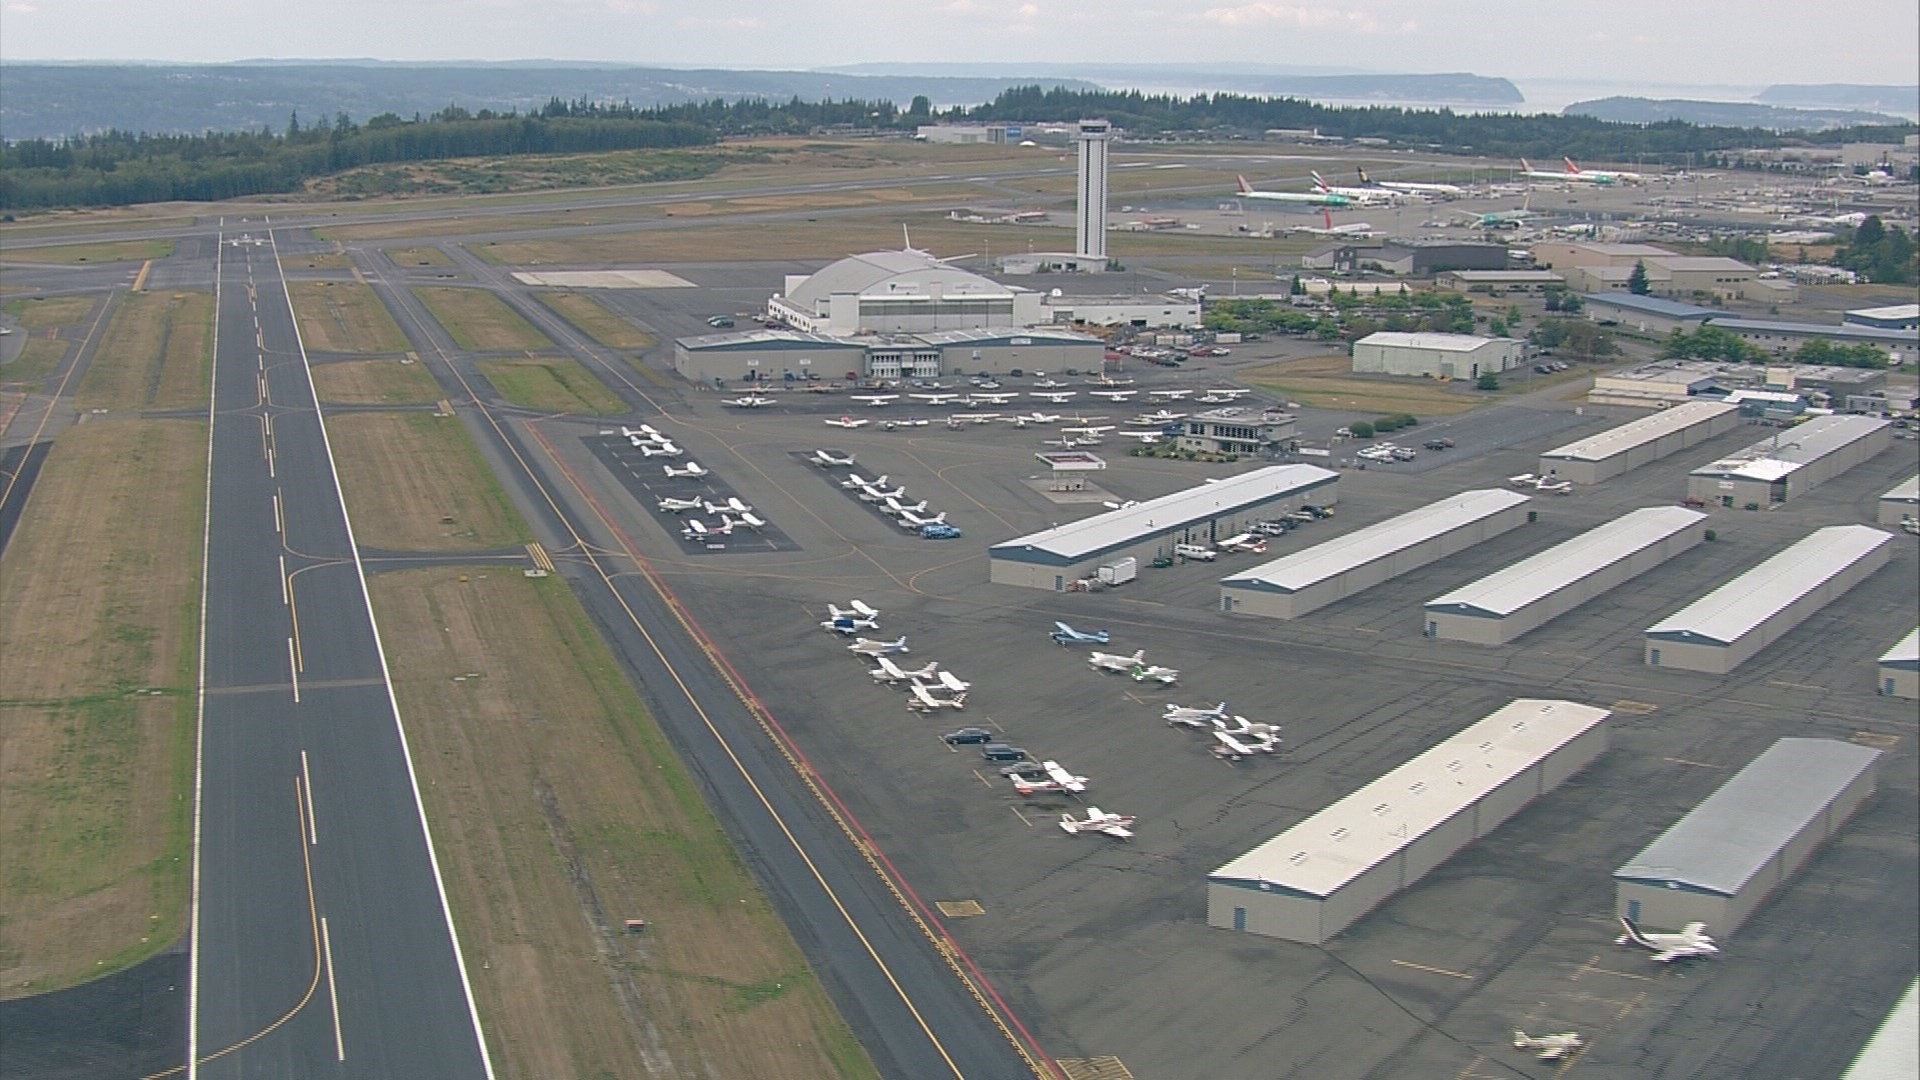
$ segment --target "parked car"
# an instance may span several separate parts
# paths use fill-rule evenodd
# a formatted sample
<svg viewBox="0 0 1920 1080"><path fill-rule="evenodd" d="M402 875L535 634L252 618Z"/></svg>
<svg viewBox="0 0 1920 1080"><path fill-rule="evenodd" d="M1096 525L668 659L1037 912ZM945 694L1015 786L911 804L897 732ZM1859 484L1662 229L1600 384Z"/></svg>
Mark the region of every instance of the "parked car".
<svg viewBox="0 0 1920 1080"><path fill-rule="evenodd" d="M1047 771L1041 763L1030 760L1024 760L1004 766L999 770L1001 775L1009 778L1018 777L1030 779L1047 776Z"/></svg>
<svg viewBox="0 0 1920 1080"><path fill-rule="evenodd" d="M1251 531L1265 536L1276 537L1284 535L1290 529L1285 521L1263 521L1253 525Z"/></svg>
<svg viewBox="0 0 1920 1080"><path fill-rule="evenodd" d="M1443 450L1451 448L1456 445L1453 439L1447 438L1434 438L1427 440L1424 444L1425 448L1431 450Z"/></svg>
<svg viewBox="0 0 1920 1080"><path fill-rule="evenodd" d="M992 742L995 737L993 733L987 729L976 727L964 727L944 734L940 737L950 745L984 744Z"/></svg>
<svg viewBox="0 0 1920 1080"><path fill-rule="evenodd" d="M921 527L921 536L926 539L943 540L960 538L963 534L959 528L945 523L933 523Z"/></svg>
<svg viewBox="0 0 1920 1080"><path fill-rule="evenodd" d="M735 326L735 321L732 317L724 315L716 315L707 319L707 323L712 327L719 328L731 328Z"/></svg>
<svg viewBox="0 0 1920 1080"><path fill-rule="evenodd" d="M996 762L1010 762L1026 760L1031 756L1023 749L999 742L989 742L981 746L981 755L986 760Z"/></svg>
<svg viewBox="0 0 1920 1080"><path fill-rule="evenodd" d="M1334 510L1330 507L1312 504L1303 504L1300 509L1318 519L1333 518Z"/></svg>
<svg viewBox="0 0 1920 1080"><path fill-rule="evenodd" d="M1392 451L1392 457L1398 461L1411 461L1417 459L1417 451L1408 448L1400 447L1395 447Z"/></svg>

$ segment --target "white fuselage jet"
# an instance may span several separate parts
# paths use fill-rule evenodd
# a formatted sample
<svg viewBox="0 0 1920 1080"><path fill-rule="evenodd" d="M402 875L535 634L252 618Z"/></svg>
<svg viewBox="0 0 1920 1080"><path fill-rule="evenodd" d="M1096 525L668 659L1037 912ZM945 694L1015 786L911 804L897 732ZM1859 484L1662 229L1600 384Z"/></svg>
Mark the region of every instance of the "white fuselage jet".
<svg viewBox="0 0 1920 1080"><path fill-rule="evenodd" d="M1634 944L1653 951L1655 961L1670 964L1673 960L1716 956L1720 950L1711 937L1706 934L1707 925L1702 922L1689 922L1678 933L1650 933L1643 931L1629 918L1621 917L1619 921L1625 932L1615 939L1616 944Z"/></svg>

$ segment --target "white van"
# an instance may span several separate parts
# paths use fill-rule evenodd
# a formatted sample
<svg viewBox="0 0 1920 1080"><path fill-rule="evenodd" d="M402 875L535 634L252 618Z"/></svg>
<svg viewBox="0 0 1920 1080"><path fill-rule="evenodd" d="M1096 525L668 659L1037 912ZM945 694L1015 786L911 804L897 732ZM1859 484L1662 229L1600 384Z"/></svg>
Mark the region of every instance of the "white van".
<svg viewBox="0 0 1920 1080"><path fill-rule="evenodd" d="M1212 561L1216 559L1218 553L1213 549L1204 545L1186 544L1175 544L1174 549L1175 555L1191 560Z"/></svg>

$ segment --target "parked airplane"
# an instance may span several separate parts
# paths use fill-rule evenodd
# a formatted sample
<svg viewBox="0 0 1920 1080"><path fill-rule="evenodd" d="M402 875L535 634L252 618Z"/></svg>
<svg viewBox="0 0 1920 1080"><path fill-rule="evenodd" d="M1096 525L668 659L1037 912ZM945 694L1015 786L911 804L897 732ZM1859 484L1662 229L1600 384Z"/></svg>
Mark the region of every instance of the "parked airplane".
<svg viewBox="0 0 1920 1080"><path fill-rule="evenodd" d="M1364 206L1373 205L1389 205L1412 198L1405 193L1373 187L1348 187L1329 184L1317 171L1310 171L1317 190L1323 193L1337 196L1347 199L1351 204Z"/></svg>
<svg viewBox="0 0 1920 1080"><path fill-rule="evenodd" d="M1044 389L1050 389L1068 386L1070 384L1047 377L1037 381L1032 385Z"/></svg>
<svg viewBox="0 0 1920 1080"><path fill-rule="evenodd" d="M941 670L925 678L916 676L916 681L922 681L930 684L936 683L941 687L956 695L964 695L971 687L971 683L961 679L948 670Z"/></svg>
<svg viewBox="0 0 1920 1080"><path fill-rule="evenodd" d="M961 398L963 395L956 393L917 393L908 395L917 400L925 401L930 405L937 406L944 405Z"/></svg>
<svg viewBox="0 0 1920 1080"><path fill-rule="evenodd" d="M1070 834L1089 832L1098 832L1120 840L1130 839L1133 835L1131 828L1137 820L1135 816L1104 812L1100 808L1088 806L1086 819L1075 819L1071 812L1063 813L1059 826Z"/></svg>
<svg viewBox="0 0 1920 1080"><path fill-rule="evenodd" d="M861 427L869 423L867 419L856 419L846 416L835 419L827 419L823 422L832 426L849 429Z"/></svg>
<svg viewBox="0 0 1920 1080"><path fill-rule="evenodd" d="M1098 437L1087 436L1078 438L1070 437L1063 437L1059 439L1042 440L1041 445L1060 447L1064 449L1070 449L1081 446L1099 445L1101 441Z"/></svg>
<svg viewBox="0 0 1920 1080"><path fill-rule="evenodd" d="M1280 744L1280 738L1270 735L1251 737L1239 736L1226 731L1218 730L1212 733L1217 745L1210 748L1215 755L1230 761L1237 761L1257 753L1276 753Z"/></svg>
<svg viewBox="0 0 1920 1080"><path fill-rule="evenodd" d="M630 429L623 426L620 430L622 435L630 440L650 441L661 436L657 429L643 423L636 429Z"/></svg>
<svg viewBox="0 0 1920 1080"><path fill-rule="evenodd" d="M710 471L693 461L689 461L683 466L676 466L670 463L663 464L663 468L666 476L670 478L700 478L710 475Z"/></svg>
<svg viewBox="0 0 1920 1080"><path fill-rule="evenodd" d="M890 491L881 489L876 485L864 488L859 492L858 496L862 501L875 502L883 502L889 499L897 500L907 492L903 485L897 486Z"/></svg>
<svg viewBox="0 0 1920 1080"><path fill-rule="evenodd" d="M682 539L695 540L705 539L711 531L703 522L697 519L688 519L682 530Z"/></svg>
<svg viewBox="0 0 1920 1080"><path fill-rule="evenodd" d="M1523 473L1507 478L1509 483L1517 487L1535 486L1539 478L1531 473Z"/></svg>
<svg viewBox="0 0 1920 1080"><path fill-rule="evenodd" d="M1581 168L1569 157L1562 157L1568 173L1578 179L1604 184L1617 182L1626 183L1641 183L1645 178L1637 172L1619 170L1585 169Z"/></svg>
<svg viewBox="0 0 1920 1080"><path fill-rule="evenodd" d="M914 529L919 529L929 525L946 524L946 512L942 511L931 516L923 517L912 511L903 511L900 517L900 523L903 528Z"/></svg>
<svg viewBox="0 0 1920 1080"><path fill-rule="evenodd" d="M1254 189L1244 176L1238 176L1238 193L1241 198L1332 206L1345 206L1349 204L1349 200L1343 196L1319 191L1305 192L1263 191Z"/></svg>
<svg viewBox="0 0 1920 1080"><path fill-rule="evenodd" d="M1571 1032L1530 1037L1523 1031L1515 1029L1513 1044L1516 1049L1530 1049L1539 1051L1536 1059L1545 1062L1560 1061L1584 1047L1584 1042L1579 1034Z"/></svg>
<svg viewBox="0 0 1920 1080"><path fill-rule="evenodd" d="M1217 721L1224 723L1228 716L1226 701L1222 701L1212 709L1202 709L1170 704L1166 706L1164 716L1170 724L1177 723L1185 723L1190 720L1200 721L1211 724Z"/></svg>
<svg viewBox="0 0 1920 1080"><path fill-rule="evenodd" d="M854 455L837 450L827 449L816 449L811 456L812 461L822 467L829 467L850 466L854 464Z"/></svg>
<svg viewBox="0 0 1920 1080"><path fill-rule="evenodd" d="M764 529L767 525L766 521L749 512L741 512L737 519L723 514L722 520L729 530L736 526L742 526L757 531Z"/></svg>
<svg viewBox="0 0 1920 1080"><path fill-rule="evenodd" d="M1097 437L1106 433L1116 430L1116 425L1083 425L1060 428L1063 434L1074 435L1083 435L1089 437Z"/></svg>
<svg viewBox="0 0 1920 1080"><path fill-rule="evenodd" d="M657 506L660 511L670 513L680 513L703 508L704 500L696 498L688 499L682 499L667 497L659 497Z"/></svg>
<svg viewBox="0 0 1920 1080"><path fill-rule="evenodd" d="M1252 389L1233 387L1217 387L1206 390L1208 394L1225 397L1229 399L1237 399L1252 393Z"/></svg>
<svg viewBox="0 0 1920 1080"><path fill-rule="evenodd" d="M889 480L888 475L884 474L875 479L864 479L856 473L851 473L839 483L841 487L849 490L882 487Z"/></svg>
<svg viewBox="0 0 1920 1080"><path fill-rule="evenodd" d="M883 682L890 685L905 682L934 678L938 666L936 662L930 661L920 668L909 671L901 668L884 654L876 658L878 666L870 671L871 677L877 682Z"/></svg>
<svg viewBox="0 0 1920 1080"><path fill-rule="evenodd" d="M1136 664L1128 673L1135 682L1156 681L1164 685L1171 685L1178 681L1180 672L1176 669L1155 665Z"/></svg>
<svg viewBox="0 0 1920 1080"><path fill-rule="evenodd" d="M1110 654L1093 650L1089 657L1089 664L1102 672L1129 673L1136 666L1144 663L1144 648L1131 655Z"/></svg>
<svg viewBox="0 0 1920 1080"><path fill-rule="evenodd" d="M1014 424L1018 427L1024 427L1030 424L1039 424L1043 425L1058 422L1062 417L1058 414L1050 414L1037 412L1017 415L1003 419Z"/></svg>
<svg viewBox="0 0 1920 1080"><path fill-rule="evenodd" d="M970 405L983 405L998 406L1008 404L1018 395L1009 391L1008 393L976 393L969 395L963 399L963 403Z"/></svg>
<svg viewBox="0 0 1920 1080"><path fill-rule="evenodd" d="M1454 184L1398 181L1373 181L1362 167L1356 171L1362 185L1373 186L1417 195L1436 196L1447 198L1457 198L1463 196L1468 192L1464 189Z"/></svg>
<svg viewBox="0 0 1920 1080"><path fill-rule="evenodd" d="M1029 391L1027 396L1049 401L1056 404L1064 403L1077 395L1077 391Z"/></svg>
<svg viewBox="0 0 1920 1080"><path fill-rule="evenodd" d="M890 514L896 516L906 513L921 513L928 509L929 503L924 499L914 504L904 504L896 499L885 499L883 508Z"/></svg>
<svg viewBox="0 0 1920 1080"><path fill-rule="evenodd" d="M871 617L847 617L838 616L822 621L819 625L823 628L846 635L854 635L861 630L878 630L877 620Z"/></svg>
<svg viewBox="0 0 1920 1080"><path fill-rule="evenodd" d="M1116 432L1118 436L1125 438L1132 438L1144 444L1153 444L1162 441L1165 437L1164 431L1149 429L1131 430L1123 429Z"/></svg>
<svg viewBox="0 0 1920 1080"><path fill-rule="evenodd" d="M1012 777L1011 783L1016 792L1024 796L1047 793L1062 793L1079 794L1087 789L1087 777L1076 776L1055 761L1049 760L1041 763L1045 773L1045 778Z"/></svg>
<svg viewBox="0 0 1920 1080"><path fill-rule="evenodd" d="M1535 169L1526 159L1521 158L1522 169L1521 176L1526 179L1552 181L1564 183L1587 183L1601 185L1611 185L1614 181L1611 175L1603 179L1594 175L1568 171L1553 172Z"/></svg>
<svg viewBox="0 0 1920 1080"><path fill-rule="evenodd" d="M987 424L998 419L1000 414L996 413L957 413L950 416L949 421L950 426L954 426L960 423L969 423L979 425Z"/></svg>
<svg viewBox="0 0 1920 1080"><path fill-rule="evenodd" d="M1706 934L1707 925L1702 922L1689 922L1677 933L1645 933L1629 918L1621 917L1619 921L1626 932L1614 940L1616 944L1633 944L1654 951L1654 960L1663 963L1670 963L1674 960L1718 955L1720 950L1711 937Z"/></svg>
<svg viewBox="0 0 1920 1080"><path fill-rule="evenodd" d="M851 601L847 609L841 609L836 605L829 602L829 614L833 619L848 618L858 618L877 619L882 613L859 598Z"/></svg>
<svg viewBox="0 0 1920 1080"><path fill-rule="evenodd" d="M1082 632L1063 622L1056 621L1050 636L1055 643L1063 646L1085 644L1107 644L1110 640L1110 632L1104 629L1090 632Z"/></svg>
<svg viewBox="0 0 1920 1080"><path fill-rule="evenodd" d="M722 404L727 406L752 409L766 407L775 403L773 399L757 395L750 394L743 397L723 400Z"/></svg>
<svg viewBox="0 0 1920 1080"><path fill-rule="evenodd" d="M1293 226L1289 231L1303 234L1330 237L1348 237L1360 239L1371 238L1380 234L1369 222L1353 222L1336 225L1332 222L1329 210L1323 208L1323 226L1299 225Z"/></svg>
<svg viewBox="0 0 1920 1080"><path fill-rule="evenodd" d="M1161 389L1148 391L1149 397L1160 399L1177 400L1191 395L1195 392L1189 388L1179 388L1177 389Z"/></svg>
<svg viewBox="0 0 1920 1080"><path fill-rule="evenodd" d="M894 641L888 642L858 637L847 649L861 656L876 657L899 654L910 652L906 636L903 635Z"/></svg>
<svg viewBox="0 0 1920 1080"><path fill-rule="evenodd" d="M1265 552L1267 547L1265 540L1250 533L1243 533L1218 542L1218 547L1224 551L1259 554Z"/></svg>
<svg viewBox="0 0 1920 1080"><path fill-rule="evenodd" d="M1548 481L1544 480L1536 483L1536 488L1539 492L1562 495L1570 495L1572 491L1572 484L1568 481Z"/></svg>
<svg viewBox="0 0 1920 1080"><path fill-rule="evenodd" d="M915 682L910 685L911 697L907 704L910 709L929 712L942 708L963 709L966 695L963 691L951 697L945 698L934 696L924 683Z"/></svg>
<svg viewBox="0 0 1920 1080"><path fill-rule="evenodd" d="M1130 389L1122 389L1118 390L1089 390L1090 395L1104 398L1113 401L1120 401L1129 399L1137 395L1138 391Z"/></svg>
<svg viewBox="0 0 1920 1080"><path fill-rule="evenodd" d="M670 442L642 444L638 448L643 457L662 456L677 457L684 454L684 450Z"/></svg>
<svg viewBox="0 0 1920 1080"><path fill-rule="evenodd" d="M850 395L850 400L858 401L870 407L876 408L884 406L898 399L900 395L894 394L877 394L873 395Z"/></svg>
<svg viewBox="0 0 1920 1080"><path fill-rule="evenodd" d="M1185 418L1190 414L1175 412L1163 408L1150 413L1144 413L1135 418L1133 422L1145 424L1168 424Z"/></svg>

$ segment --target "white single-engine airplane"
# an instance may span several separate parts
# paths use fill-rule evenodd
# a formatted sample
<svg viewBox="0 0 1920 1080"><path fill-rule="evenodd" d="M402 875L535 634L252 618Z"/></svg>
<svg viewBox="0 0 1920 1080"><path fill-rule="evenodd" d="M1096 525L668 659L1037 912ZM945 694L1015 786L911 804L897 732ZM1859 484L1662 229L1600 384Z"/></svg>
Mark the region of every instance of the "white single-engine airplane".
<svg viewBox="0 0 1920 1080"><path fill-rule="evenodd" d="M1171 685L1177 682L1180 674L1179 670L1155 665L1136 664L1128 673L1135 682L1156 681L1164 685Z"/></svg>
<svg viewBox="0 0 1920 1080"><path fill-rule="evenodd" d="M696 498L690 499L681 499L661 496L658 500L658 509L662 512L677 514L703 508L704 500Z"/></svg>
<svg viewBox="0 0 1920 1080"><path fill-rule="evenodd" d="M1207 709L1186 707L1171 703L1166 706L1164 716L1170 724L1185 724L1189 726L1203 726L1207 724L1224 723L1229 717L1227 702L1223 701L1213 708ZM1188 723L1197 720L1200 724Z"/></svg>
<svg viewBox="0 0 1920 1080"><path fill-rule="evenodd" d="M902 669L884 654L876 658L878 666L870 671L871 677L877 682L882 682L890 685L902 682L912 682L935 677L938 666L937 662L930 661L918 669L908 670Z"/></svg>
<svg viewBox="0 0 1920 1080"><path fill-rule="evenodd" d="M1144 663L1144 648L1130 655L1111 654L1098 651L1090 652L1089 661L1091 666L1104 672L1128 674L1135 667Z"/></svg>
<svg viewBox="0 0 1920 1080"><path fill-rule="evenodd" d="M866 479L855 473L851 473L839 483L841 487L849 490L884 487L890 477L886 473L874 479Z"/></svg>
<svg viewBox="0 0 1920 1080"><path fill-rule="evenodd" d="M1513 1044L1516 1049L1538 1050L1537 1059L1544 1062L1561 1061L1584 1047L1584 1041L1578 1033L1569 1032L1539 1036L1529 1036L1523 1031L1516 1029L1514 1033Z"/></svg>
<svg viewBox="0 0 1920 1080"><path fill-rule="evenodd" d="M1315 171L1310 171L1317 190L1323 193L1340 196L1348 200L1351 204L1363 206L1374 205L1388 205L1411 199L1408 193L1373 187L1349 187L1330 184Z"/></svg>
<svg viewBox="0 0 1920 1080"><path fill-rule="evenodd" d="M816 464L822 467L837 467L850 466L854 464L854 455L837 450L827 449L816 449L810 459Z"/></svg>
<svg viewBox="0 0 1920 1080"><path fill-rule="evenodd" d="M709 470L693 461L689 461L683 466L676 466L670 463L663 464L664 474L670 478L701 478L709 475Z"/></svg>
<svg viewBox="0 0 1920 1080"><path fill-rule="evenodd" d="M1707 925L1702 922L1689 922L1678 933L1648 933L1643 931L1629 918L1621 917L1619 921L1626 932L1614 940L1618 944L1634 944L1653 951L1655 961L1670 964L1673 960L1715 956L1720 950L1711 937L1706 934Z"/></svg>
<svg viewBox="0 0 1920 1080"><path fill-rule="evenodd" d="M1131 389L1118 389L1114 390L1091 390L1087 392L1092 396L1096 396L1117 402L1129 399L1137 395L1139 391Z"/></svg>
<svg viewBox="0 0 1920 1080"><path fill-rule="evenodd" d="M917 393L908 395L917 400L923 401L932 406L941 406L960 399L964 396L958 393Z"/></svg>
<svg viewBox="0 0 1920 1080"><path fill-rule="evenodd" d="M1211 748L1216 755L1231 761L1237 761L1256 753L1276 753L1281 742L1280 738L1270 730L1266 733L1246 734L1217 729L1213 734L1217 745ZM1250 727L1271 727L1268 725L1246 725Z"/></svg>
<svg viewBox="0 0 1920 1080"><path fill-rule="evenodd" d="M854 635L861 630L878 630L878 624L876 619L869 617L841 617L837 616L823 621L819 625L823 628L846 635Z"/></svg>
<svg viewBox="0 0 1920 1080"><path fill-rule="evenodd" d="M1104 812L1100 808L1089 806L1086 819L1075 819L1071 812L1063 813L1059 826L1070 835L1086 832L1098 832L1117 839L1126 840L1133 836L1131 828L1137 820L1135 816Z"/></svg>
<svg viewBox="0 0 1920 1080"><path fill-rule="evenodd" d="M946 524L946 512L942 511L931 516L924 517L910 510L903 510L900 516L899 524L904 528L911 529L919 529L929 525Z"/></svg>
<svg viewBox="0 0 1920 1080"><path fill-rule="evenodd" d="M1045 400L1055 404L1064 403L1077 395L1077 391L1066 390L1068 391L1029 391L1027 396Z"/></svg>
<svg viewBox="0 0 1920 1080"><path fill-rule="evenodd" d="M671 442L661 442L657 443L643 443L637 447L643 457L661 456L678 457L684 455L684 450Z"/></svg>
<svg viewBox="0 0 1920 1080"><path fill-rule="evenodd" d="M966 695L963 691L947 699L934 696L925 684L920 682L913 682L910 687L912 695L907 704L909 708L918 711L930 712L943 708L958 710L963 709Z"/></svg>
<svg viewBox="0 0 1920 1080"><path fill-rule="evenodd" d="M726 406L750 409L767 407L775 404L774 399L753 394L733 399L723 399L722 404Z"/></svg>
<svg viewBox="0 0 1920 1080"><path fill-rule="evenodd" d="M1019 776L1012 777L1012 785L1017 793L1024 796L1047 793L1061 793L1076 794L1083 793L1087 788L1087 777L1075 775L1055 761L1048 760L1041 763L1045 773L1045 779L1030 779Z"/></svg>
<svg viewBox="0 0 1920 1080"><path fill-rule="evenodd" d="M894 641L889 642L859 637L848 647L849 651L861 656L878 657L911 652L907 642L907 638L904 634Z"/></svg>
<svg viewBox="0 0 1920 1080"><path fill-rule="evenodd" d="M825 419L824 423L829 425L847 429L851 429L864 426L871 421L864 419L858 419L847 416Z"/></svg>
<svg viewBox="0 0 1920 1080"><path fill-rule="evenodd" d="M881 612L859 599L852 600L847 609L841 609L836 605L829 602L829 611L830 617L835 619L848 618L859 618L876 619L880 616Z"/></svg>
<svg viewBox="0 0 1920 1080"><path fill-rule="evenodd" d="M1104 629L1090 632L1082 632L1063 622L1056 621L1050 636L1055 643L1064 646L1086 644L1107 644L1110 640L1110 632Z"/></svg>
<svg viewBox="0 0 1920 1080"><path fill-rule="evenodd" d="M879 395L851 395L850 400L858 401L872 408L883 407L897 399L900 395L877 394Z"/></svg>

